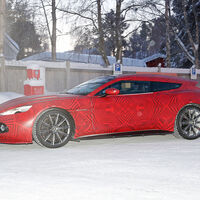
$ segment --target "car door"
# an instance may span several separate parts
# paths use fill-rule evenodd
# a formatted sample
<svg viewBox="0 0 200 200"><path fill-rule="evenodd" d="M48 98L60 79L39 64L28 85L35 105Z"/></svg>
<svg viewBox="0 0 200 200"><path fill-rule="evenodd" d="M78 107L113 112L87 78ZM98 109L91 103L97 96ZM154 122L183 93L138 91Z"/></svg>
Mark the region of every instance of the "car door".
<svg viewBox="0 0 200 200"><path fill-rule="evenodd" d="M151 82L151 87L156 99L157 104L155 108L155 115L154 117L156 122L156 129L167 130L172 130L174 126L174 122L178 111L181 107L179 100L177 98L176 92L179 87L180 89L181 84L179 83L159 82Z"/></svg>
<svg viewBox="0 0 200 200"><path fill-rule="evenodd" d="M93 107L92 113L93 115L93 122L94 130L95 134L100 133L107 133L122 132L142 130L153 129L154 125L154 113L153 113L155 105L155 99L154 95L150 90L150 82L144 81L120 81L105 88L92 99ZM108 87L113 88L120 89L120 95L112 95L102 96L102 95Z"/></svg>

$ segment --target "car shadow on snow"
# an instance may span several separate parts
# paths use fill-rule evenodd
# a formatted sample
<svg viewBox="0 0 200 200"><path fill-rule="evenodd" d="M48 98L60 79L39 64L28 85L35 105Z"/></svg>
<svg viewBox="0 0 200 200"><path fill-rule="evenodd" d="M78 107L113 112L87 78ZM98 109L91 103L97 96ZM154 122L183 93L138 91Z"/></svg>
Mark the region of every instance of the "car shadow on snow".
<svg viewBox="0 0 200 200"><path fill-rule="evenodd" d="M156 131L142 131L138 132L134 132L122 133L112 134L96 135L90 136L74 139L71 141L80 142L82 140L88 140L105 139L122 138L127 137L142 137L142 136L144 137L158 135L168 135L172 134L172 132Z"/></svg>

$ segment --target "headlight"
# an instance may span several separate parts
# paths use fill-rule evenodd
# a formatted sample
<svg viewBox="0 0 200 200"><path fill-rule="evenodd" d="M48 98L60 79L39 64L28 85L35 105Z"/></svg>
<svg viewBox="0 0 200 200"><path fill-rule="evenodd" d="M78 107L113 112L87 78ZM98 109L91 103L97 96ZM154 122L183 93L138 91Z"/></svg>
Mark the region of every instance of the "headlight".
<svg viewBox="0 0 200 200"><path fill-rule="evenodd" d="M2 113L0 113L0 115L10 115L14 114L28 111L32 106L33 105L29 105L27 106L23 106L19 107L6 111Z"/></svg>

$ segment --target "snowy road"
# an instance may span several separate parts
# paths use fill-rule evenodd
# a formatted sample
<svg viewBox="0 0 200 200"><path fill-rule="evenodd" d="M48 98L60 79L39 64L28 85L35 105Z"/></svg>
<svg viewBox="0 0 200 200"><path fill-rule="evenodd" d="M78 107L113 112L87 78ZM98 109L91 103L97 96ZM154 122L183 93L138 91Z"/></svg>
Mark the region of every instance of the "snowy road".
<svg viewBox="0 0 200 200"><path fill-rule="evenodd" d="M63 199L74 200L135 200L144 200L148 199L157 200L199 200L200 192L200 139L189 141L175 138L171 135L153 135L149 136L113 138L106 138L86 140L81 140L81 142L71 142L63 148L53 150L42 148L35 144L31 145L10 145L0 144L0 199L5 200L21 200L25 199L32 200L39 200L54 199L59 200Z"/></svg>

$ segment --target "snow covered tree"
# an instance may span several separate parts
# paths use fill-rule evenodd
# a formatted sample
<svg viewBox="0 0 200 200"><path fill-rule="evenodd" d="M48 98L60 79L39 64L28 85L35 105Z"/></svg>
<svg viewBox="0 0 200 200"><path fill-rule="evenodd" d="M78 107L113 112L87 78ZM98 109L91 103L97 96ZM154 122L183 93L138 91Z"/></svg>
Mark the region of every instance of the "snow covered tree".
<svg viewBox="0 0 200 200"><path fill-rule="evenodd" d="M36 30L36 26L34 22L35 12L30 6L29 8L29 3L27 0L23 0L19 1L9 0L7 3L7 7L6 18L7 22L6 25L6 30L11 37L16 41L20 48L19 54L18 55L18 59L21 59L25 57L41 51L45 50L46 46L43 42L43 37L45 36L39 34Z"/></svg>
<svg viewBox="0 0 200 200"><path fill-rule="evenodd" d="M117 46L116 55L116 59L121 61L122 60L123 46L123 39L128 37L131 34L133 34L133 37L138 36L135 33L138 28L138 27L142 26L142 30L141 35L141 39L145 39L143 37L147 37L145 31L148 31L147 25L148 24L144 22L148 22L151 15L152 15L151 11L154 12L157 10L155 8L158 2L160 1L156 0L139 0L141 1L133 0L128 1L122 0L116 0L116 27L117 27L115 32L116 34L116 48ZM139 22L140 24L139 26L132 30L126 32L126 35L122 35L122 24L120 21L121 16L123 19L124 17L123 22L124 24L129 23L129 25L133 22ZM145 53L146 50L148 46L147 43L147 38L142 45L141 54ZM125 50L125 54L129 54L127 50Z"/></svg>
<svg viewBox="0 0 200 200"><path fill-rule="evenodd" d="M194 64L198 69L200 67L199 65L200 53L199 42L200 38L199 34L200 26L200 0L173 0L173 9L175 20L172 21L177 23L173 23L174 28L173 29L177 43L178 44L173 44L173 50L176 50L176 56L174 56L174 60L180 68L181 67L186 67L186 68L190 67ZM177 46L179 46L179 50L178 48Z"/></svg>
<svg viewBox="0 0 200 200"><path fill-rule="evenodd" d="M171 47L170 42L170 0L165 0L165 16L166 32L166 65L169 69L171 66L171 50L170 45Z"/></svg>

